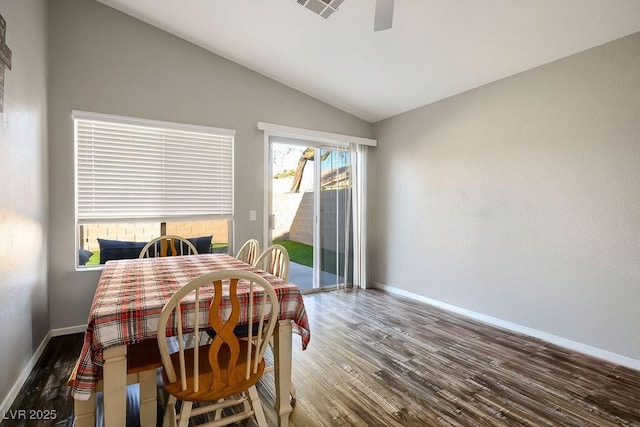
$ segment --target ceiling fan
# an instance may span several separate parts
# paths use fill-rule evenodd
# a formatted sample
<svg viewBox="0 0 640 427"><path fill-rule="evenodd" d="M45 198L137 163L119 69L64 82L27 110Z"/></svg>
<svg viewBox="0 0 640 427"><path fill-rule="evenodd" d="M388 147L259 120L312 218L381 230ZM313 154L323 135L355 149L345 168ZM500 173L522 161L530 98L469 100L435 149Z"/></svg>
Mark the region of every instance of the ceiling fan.
<svg viewBox="0 0 640 427"><path fill-rule="evenodd" d="M392 28L394 0L376 0L375 14L374 19L374 31L380 31ZM296 0L296 2L317 14L326 19L339 9L337 8L342 4L344 0Z"/></svg>
<svg viewBox="0 0 640 427"><path fill-rule="evenodd" d="M392 26L393 16L394 0L376 0L375 16L374 21L374 31L380 31L390 29Z"/></svg>

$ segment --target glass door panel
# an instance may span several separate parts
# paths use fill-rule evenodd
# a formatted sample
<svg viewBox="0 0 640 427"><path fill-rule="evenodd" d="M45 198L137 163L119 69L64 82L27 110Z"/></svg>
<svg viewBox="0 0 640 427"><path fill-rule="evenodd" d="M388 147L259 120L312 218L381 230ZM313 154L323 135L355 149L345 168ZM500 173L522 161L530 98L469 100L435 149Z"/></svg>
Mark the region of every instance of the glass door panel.
<svg viewBox="0 0 640 427"><path fill-rule="evenodd" d="M348 283L352 272L352 251L349 250L352 239L350 216L351 208L350 155L348 150L332 149L321 149L321 155L319 187L320 193L319 202L320 206L319 227L320 277L320 287L344 287L346 273Z"/></svg>
<svg viewBox="0 0 640 427"><path fill-rule="evenodd" d="M272 142L270 146L271 154L271 165L270 242L283 245L288 251L291 259L290 264L290 281L298 286L303 290L308 290L314 288L314 257L314 204L315 170L313 153L307 146L292 143Z"/></svg>

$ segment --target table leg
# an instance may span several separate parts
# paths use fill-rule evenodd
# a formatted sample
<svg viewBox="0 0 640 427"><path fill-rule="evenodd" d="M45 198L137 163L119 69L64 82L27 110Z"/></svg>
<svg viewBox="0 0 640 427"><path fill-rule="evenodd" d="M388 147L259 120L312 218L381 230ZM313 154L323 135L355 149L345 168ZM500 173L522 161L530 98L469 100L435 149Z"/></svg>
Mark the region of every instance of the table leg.
<svg viewBox="0 0 640 427"><path fill-rule="evenodd" d="M95 406L95 393L92 393L90 398L85 401L74 399L74 415L75 419L74 424L75 427L96 427Z"/></svg>
<svg viewBox="0 0 640 427"><path fill-rule="evenodd" d="M141 426L156 426L157 414L157 395L156 370L146 370L148 371L143 371L138 374L139 378L140 413L140 422Z"/></svg>
<svg viewBox="0 0 640 427"><path fill-rule="evenodd" d="M289 427L289 416L293 409L290 403L291 371L292 359L292 327L291 320L280 320L274 332L274 368L276 392L276 401L275 408L278 415L278 427Z"/></svg>
<svg viewBox="0 0 640 427"><path fill-rule="evenodd" d="M104 362L103 369L103 389L104 411L104 427L120 427L126 425L126 394L127 376L126 345L122 345L105 349L103 353Z"/></svg>

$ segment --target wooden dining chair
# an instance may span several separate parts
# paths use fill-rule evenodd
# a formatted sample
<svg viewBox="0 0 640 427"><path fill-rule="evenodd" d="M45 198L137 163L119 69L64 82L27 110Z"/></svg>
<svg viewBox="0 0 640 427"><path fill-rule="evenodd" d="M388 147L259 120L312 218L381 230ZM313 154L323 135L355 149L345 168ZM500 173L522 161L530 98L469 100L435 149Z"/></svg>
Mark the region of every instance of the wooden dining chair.
<svg viewBox="0 0 640 427"><path fill-rule="evenodd" d="M213 412L215 422L207 425L226 425L255 416L259 427L267 427L267 422L255 385L264 372L264 353L278 321L279 306L276 294L269 282L253 272L237 270L228 270L208 273L189 282L173 295L160 313L157 339L163 365L163 384L169 395L164 425L187 427L191 417ZM216 333L210 343L184 349L182 338L185 330L193 331L197 335L205 321L200 318L207 305L200 302L203 292L214 292L208 311L208 324ZM234 331L240 323L246 323L245 340L237 336ZM170 355L169 350L172 336L177 337L177 351ZM249 292L242 295L242 300L247 302L247 307L241 306L238 292L240 288ZM183 401L179 413L174 412L177 400ZM194 402L213 402L204 406L192 407ZM240 318L241 313L246 313L246 318Z"/></svg>
<svg viewBox="0 0 640 427"><path fill-rule="evenodd" d="M179 236L173 235L165 235L154 239L147 243L140 252L139 258L156 257L191 255L197 255L198 252L195 246L188 240Z"/></svg>
<svg viewBox="0 0 640 427"><path fill-rule="evenodd" d="M290 264L290 260L288 252L284 246L277 244L273 244L265 249L255 261L254 266L264 271L268 272L277 277L287 280L289 279Z"/></svg>
<svg viewBox="0 0 640 427"><path fill-rule="evenodd" d="M273 244L264 250L262 254L256 259L254 266L270 273L275 276L287 281L289 280L290 264L290 260L288 252L284 246L277 244ZM290 388L291 404L295 405L297 399L297 395L295 387L293 383L291 383ZM270 372L274 371L274 366L266 366L266 372ZM272 349L274 343L270 342Z"/></svg>
<svg viewBox="0 0 640 427"><path fill-rule="evenodd" d="M157 413L157 369L162 367L161 356L155 339L149 339L127 346L127 385L139 384L140 426L155 426ZM74 401L76 422L81 418L88 420L87 424L96 425L96 416L95 393L103 391L103 384L102 371L100 371L99 379L94 393L88 401ZM81 360L79 358L67 382L67 386L73 386Z"/></svg>
<svg viewBox="0 0 640 427"><path fill-rule="evenodd" d="M248 239L243 245L237 253L235 257L236 258L247 263L248 264L253 265L258 256L260 252L260 245L257 239Z"/></svg>

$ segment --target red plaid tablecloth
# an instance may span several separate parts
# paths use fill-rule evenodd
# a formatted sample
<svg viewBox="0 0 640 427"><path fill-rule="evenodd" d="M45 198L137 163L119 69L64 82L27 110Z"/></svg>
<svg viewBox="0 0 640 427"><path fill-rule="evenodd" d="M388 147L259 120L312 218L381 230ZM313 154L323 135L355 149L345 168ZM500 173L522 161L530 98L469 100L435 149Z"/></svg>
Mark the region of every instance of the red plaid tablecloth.
<svg viewBox="0 0 640 427"><path fill-rule="evenodd" d="M201 254L203 255L109 261L105 265L91 307L75 383L72 389L73 398L84 400L88 399L96 386L100 370L103 364L103 350L112 346L133 344L147 339L156 338L159 314L167 300L179 289L191 280L209 272L231 269L247 270L259 274L271 283L278 297L280 305L279 320L292 319L294 328L302 338L302 348L305 349L311 338L306 311L300 289L296 286L225 254ZM208 303L212 298L211 294L201 293L201 302L208 307ZM207 319L207 315L200 318Z"/></svg>

